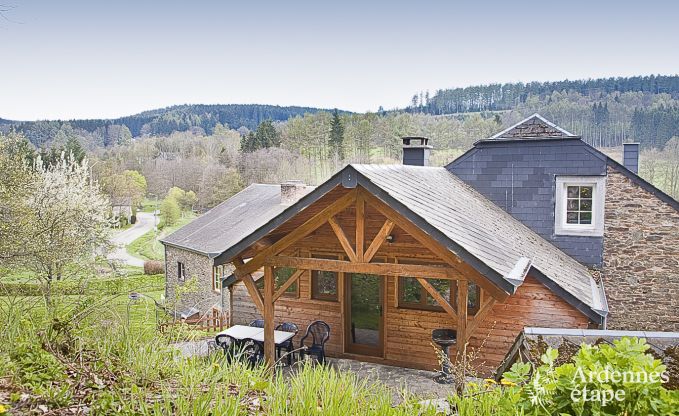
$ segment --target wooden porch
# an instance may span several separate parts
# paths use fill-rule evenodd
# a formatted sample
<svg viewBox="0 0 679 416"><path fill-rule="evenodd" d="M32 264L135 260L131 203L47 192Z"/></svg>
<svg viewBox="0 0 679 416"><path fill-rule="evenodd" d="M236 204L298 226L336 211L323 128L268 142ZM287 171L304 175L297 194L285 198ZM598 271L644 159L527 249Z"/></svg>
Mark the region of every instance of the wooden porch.
<svg viewBox="0 0 679 416"><path fill-rule="evenodd" d="M238 255L233 261L236 275L242 282L256 311L265 319L265 356L270 364L274 359L273 333L276 321L308 322L314 318L329 321L332 328L331 355L356 358L403 366L431 369L436 367L436 355L431 344L431 329L450 328L457 330L458 348L462 348L478 330L497 302L502 302L508 297L505 293L403 216L361 187L351 189L337 187ZM352 320L357 294L356 282L363 283L369 280L378 286L377 295L364 302L372 302L379 313L377 330L371 329L378 343L356 343L356 319ZM312 276L320 272L327 272L336 277L336 294L332 300L318 299L314 295ZM404 278L418 282L423 291L421 309L404 302ZM291 270L288 278L277 282L275 276L277 269ZM263 286L256 283L253 274L263 269ZM232 311L232 316L237 319L238 311ZM288 296L294 287L296 296Z"/></svg>

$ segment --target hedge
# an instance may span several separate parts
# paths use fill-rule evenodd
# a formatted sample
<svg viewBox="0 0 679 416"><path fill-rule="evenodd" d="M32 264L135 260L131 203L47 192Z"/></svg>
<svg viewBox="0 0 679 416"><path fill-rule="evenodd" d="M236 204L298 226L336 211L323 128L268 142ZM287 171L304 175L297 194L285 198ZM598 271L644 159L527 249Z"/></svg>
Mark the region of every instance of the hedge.
<svg viewBox="0 0 679 416"><path fill-rule="evenodd" d="M134 275L129 277L123 277L107 279L74 280L56 281L52 283L52 291L55 294L68 295L76 295L88 293L96 293L108 295L136 291L156 291L164 289L164 275ZM0 296L14 295L25 296L43 296L43 284L35 283L29 283L9 282L7 283L0 283Z"/></svg>

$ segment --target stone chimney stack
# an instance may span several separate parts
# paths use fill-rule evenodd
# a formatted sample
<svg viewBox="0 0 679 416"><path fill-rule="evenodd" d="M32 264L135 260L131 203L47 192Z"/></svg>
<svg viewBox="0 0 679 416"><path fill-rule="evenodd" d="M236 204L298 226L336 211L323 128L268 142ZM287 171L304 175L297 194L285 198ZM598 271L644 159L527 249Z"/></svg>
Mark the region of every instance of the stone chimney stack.
<svg viewBox="0 0 679 416"><path fill-rule="evenodd" d="M639 165L639 143L623 143L623 165L628 169L638 175Z"/></svg>
<svg viewBox="0 0 679 416"><path fill-rule="evenodd" d="M286 205L290 205L296 202L303 196L307 193L307 189L305 183L300 180L289 180L282 183L281 186L281 204Z"/></svg>
<svg viewBox="0 0 679 416"><path fill-rule="evenodd" d="M432 146L428 144L429 139L425 137L402 137L403 145L403 165L425 166L429 166L429 157Z"/></svg>

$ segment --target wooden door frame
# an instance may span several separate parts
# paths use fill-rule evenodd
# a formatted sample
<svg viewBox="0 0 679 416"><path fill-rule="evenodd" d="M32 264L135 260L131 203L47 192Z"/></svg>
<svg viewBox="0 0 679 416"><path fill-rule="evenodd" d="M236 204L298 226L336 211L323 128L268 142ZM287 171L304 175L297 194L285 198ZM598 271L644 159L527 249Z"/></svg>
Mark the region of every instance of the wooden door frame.
<svg viewBox="0 0 679 416"><path fill-rule="evenodd" d="M351 276L354 274L363 274L361 273L344 273L343 279L344 281L344 295L345 297L343 315L344 313L344 328L343 332L344 344L344 352L348 354L361 355L377 358L384 358L386 338L385 334L386 322L386 293L387 285L386 276L374 275L377 279L379 286L379 305L381 309L379 324L379 345L375 347L352 343L351 338Z"/></svg>

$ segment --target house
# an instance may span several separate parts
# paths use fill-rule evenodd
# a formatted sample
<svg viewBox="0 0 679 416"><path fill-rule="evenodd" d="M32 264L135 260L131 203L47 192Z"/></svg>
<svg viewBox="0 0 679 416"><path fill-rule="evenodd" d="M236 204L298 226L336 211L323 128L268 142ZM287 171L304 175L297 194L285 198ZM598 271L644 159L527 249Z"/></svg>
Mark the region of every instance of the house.
<svg viewBox="0 0 679 416"><path fill-rule="evenodd" d="M130 197L115 197L111 199L112 217L117 219L120 221L123 217L127 222L127 224L131 223L133 213L132 200Z"/></svg>
<svg viewBox="0 0 679 416"><path fill-rule="evenodd" d="M290 204L281 204L283 187L269 185L269 198L259 197L266 185L252 185L250 204L236 195L217 208L234 214L209 213L165 240L168 294L187 277L189 252L210 260L205 269L195 268L196 275L208 274L216 267L234 271L223 280L222 307L230 312L232 323L246 324L252 319L264 317L267 357L273 356L273 322L292 321L302 326L321 318L333 328L327 348L328 354L400 366L431 369L437 366L437 357L430 340L433 328L455 328L459 344L480 348L481 364L489 370L497 368L524 327L657 329L679 329L679 203L637 176L638 146L626 146L626 168L537 114L486 140L477 141L474 148L445 167L427 167L431 147L425 138L404 138L404 165L348 165L324 183ZM202 282L207 287L216 289L216 283Z"/></svg>

